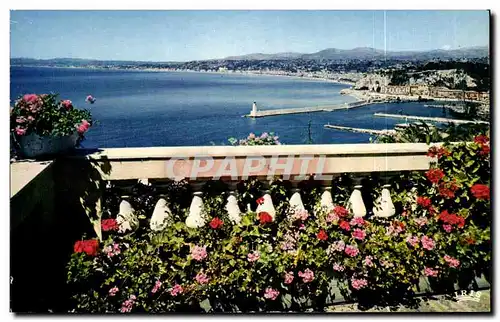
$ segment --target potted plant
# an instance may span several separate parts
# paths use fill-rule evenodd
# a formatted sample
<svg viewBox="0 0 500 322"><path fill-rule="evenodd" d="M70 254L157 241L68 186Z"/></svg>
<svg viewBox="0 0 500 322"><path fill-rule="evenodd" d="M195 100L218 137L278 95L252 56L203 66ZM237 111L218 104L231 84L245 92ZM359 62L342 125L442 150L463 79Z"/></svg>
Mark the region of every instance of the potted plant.
<svg viewBox="0 0 500 322"><path fill-rule="evenodd" d="M74 108L71 100L57 100L58 94L26 94L18 99L15 104L11 109L10 129L14 139L18 146L18 150L23 157L32 158L44 155L53 155L68 151L79 145L84 138L84 133L92 126L91 113L87 110L82 110Z"/></svg>

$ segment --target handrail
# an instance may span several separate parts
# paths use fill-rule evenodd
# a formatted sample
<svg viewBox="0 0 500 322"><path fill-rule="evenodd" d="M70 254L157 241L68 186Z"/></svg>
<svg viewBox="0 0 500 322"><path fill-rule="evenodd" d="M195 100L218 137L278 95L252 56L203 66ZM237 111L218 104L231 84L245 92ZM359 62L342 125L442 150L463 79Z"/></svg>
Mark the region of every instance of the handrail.
<svg viewBox="0 0 500 322"><path fill-rule="evenodd" d="M386 143L382 144L364 143L362 144L332 144L310 145L288 145L266 146L193 146L171 147L151 147L129 148L107 148L96 151L91 149L83 150L79 150L77 154L67 156L67 158L83 158L95 160L104 159L112 160L131 159L166 159L176 157L194 157L199 156L222 157L270 156L291 155L314 155L337 156L356 156L376 154L423 155L427 153L430 146L438 146L442 143L435 143L431 145L424 143Z"/></svg>
<svg viewBox="0 0 500 322"><path fill-rule="evenodd" d="M253 176L265 177L280 175L302 176L310 174L335 175L343 173L396 172L402 171L425 170L429 168L431 158L427 157L427 152L430 146L424 143L401 143L373 144L362 144L298 145L261 146L210 146L176 147L118 148L103 149L98 151L92 150L81 150L73 155L66 156L63 161L84 160L104 166L107 171L101 171L102 179L109 180L182 178L190 178L194 180L202 180L218 178L217 174L228 173L225 169L233 170L231 177L233 181ZM255 162L260 163L261 167L256 167ZM201 171L197 171L195 167L202 167ZM305 158L309 160L304 167Z"/></svg>

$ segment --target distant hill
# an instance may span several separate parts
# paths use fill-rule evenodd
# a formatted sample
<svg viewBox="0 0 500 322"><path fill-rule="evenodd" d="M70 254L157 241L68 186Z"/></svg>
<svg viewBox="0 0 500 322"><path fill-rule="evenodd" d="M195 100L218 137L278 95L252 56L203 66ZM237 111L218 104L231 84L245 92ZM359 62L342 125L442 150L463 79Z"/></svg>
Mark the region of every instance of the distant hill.
<svg viewBox="0 0 500 322"><path fill-rule="evenodd" d="M440 59L445 60L450 59L455 60L463 58L471 59L489 57L489 51L487 46L480 47L471 47L452 50L408 51L392 51L384 52L383 50L366 47L360 47L346 50L346 49L329 48L310 54L305 53L289 52L270 54L256 53L238 56L232 56L221 59L215 59L195 61L195 63L199 63L204 62L209 63L224 61L269 61L286 60L290 61L303 60L312 60L316 61L327 60L333 61L354 60L361 60L365 61L376 60L412 60L416 61ZM101 67L122 67L139 68L162 67L180 67L194 62L164 62L142 61L122 61L90 59L68 58L38 59L28 58L10 58L11 65L18 66L67 66L84 67L88 66Z"/></svg>
<svg viewBox="0 0 500 322"><path fill-rule="evenodd" d="M383 50L366 47L360 47L352 49L344 49L330 48L319 51L315 53L308 54L296 53L284 53L268 54L258 53L239 56L232 56L224 58L224 60L281 60L296 59L319 60L342 60L353 59L366 60L377 59L416 60L441 59L480 58L489 56L489 50L487 46L471 47L449 50L441 50L441 49L426 51L390 51L384 52Z"/></svg>
<svg viewBox="0 0 500 322"><path fill-rule="evenodd" d="M306 54L300 53L290 52L287 52L283 53L269 54L257 53L239 56L230 56L223 59L225 60L275 60L292 59L296 59L300 58Z"/></svg>
<svg viewBox="0 0 500 322"><path fill-rule="evenodd" d="M96 66L121 66L125 65L132 66L139 66L155 64L156 65L160 65L181 64L178 62L161 62L139 61L129 61L107 60L86 59L74 58L60 58L44 59L22 58L11 58L10 61L11 65L34 66L56 66L60 65L65 66L71 65L72 66L87 66L91 65Z"/></svg>

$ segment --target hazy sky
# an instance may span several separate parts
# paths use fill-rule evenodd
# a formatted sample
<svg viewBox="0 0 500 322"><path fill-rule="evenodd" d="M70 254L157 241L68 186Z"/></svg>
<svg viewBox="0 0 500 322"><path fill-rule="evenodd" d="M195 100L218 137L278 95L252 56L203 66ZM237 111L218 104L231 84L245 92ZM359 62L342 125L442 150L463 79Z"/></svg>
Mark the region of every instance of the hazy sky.
<svg viewBox="0 0 500 322"><path fill-rule="evenodd" d="M484 46L489 44L489 15L487 11L386 11L384 29L384 11L11 11L11 57L49 58L60 57L105 59L114 60L181 61L216 58L260 52L271 53L292 51L296 52L311 53L327 48L351 49L357 47L371 47L390 50L411 50L446 49L471 46Z"/></svg>

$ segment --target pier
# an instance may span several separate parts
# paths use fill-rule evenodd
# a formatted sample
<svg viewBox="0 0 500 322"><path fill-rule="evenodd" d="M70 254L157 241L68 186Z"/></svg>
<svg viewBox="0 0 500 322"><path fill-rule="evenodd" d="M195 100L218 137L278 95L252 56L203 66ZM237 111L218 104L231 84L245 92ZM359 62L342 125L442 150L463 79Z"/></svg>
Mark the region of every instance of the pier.
<svg viewBox="0 0 500 322"><path fill-rule="evenodd" d="M394 133L397 131L393 130L381 130L367 129L361 128L347 127L343 126L326 124L327 125L324 125L325 128L341 130L347 131L360 133L375 134L375 135L386 134Z"/></svg>
<svg viewBox="0 0 500 322"><path fill-rule="evenodd" d="M408 120L415 120L428 121L442 123L447 123L464 124L468 123L481 124L489 124L489 122L483 121L464 120L458 119L454 119L438 117L426 117L422 116L402 115L395 114L379 113L374 113L374 116L392 118L398 118Z"/></svg>
<svg viewBox="0 0 500 322"><path fill-rule="evenodd" d="M328 106L304 107L300 108L277 109L271 110L258 110L255 102L253 103L251 113L244 116L248 117L257 118L262 117L282 115L291 114L310 113L315 112L329 112L340 109L348 109L372 104L375 102L367 101L358 101L356 102L339 104Z"/></svg>

